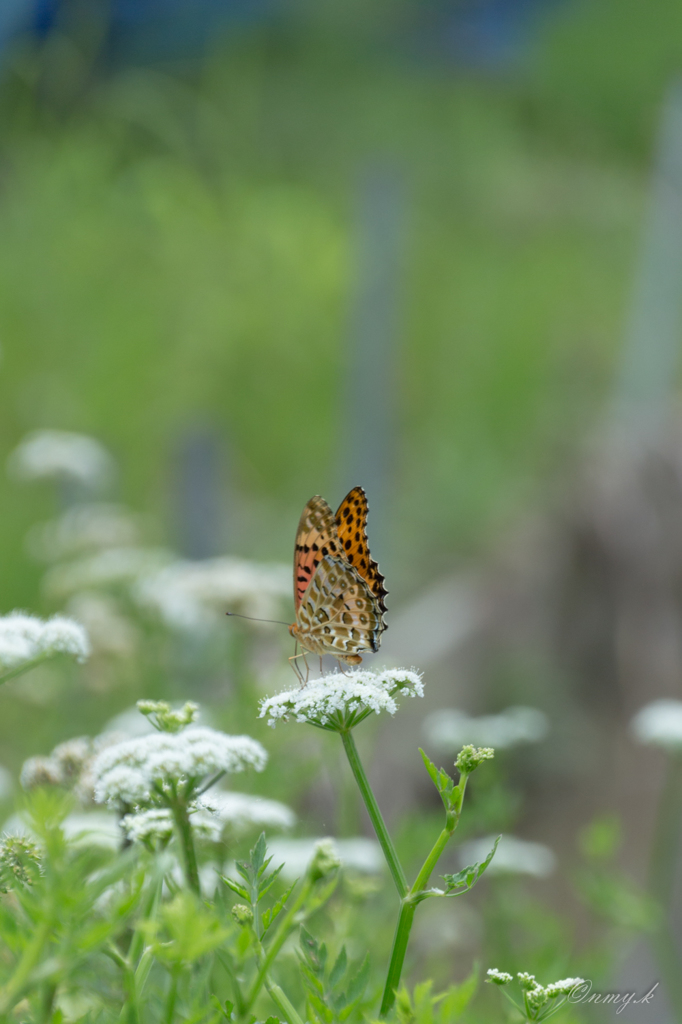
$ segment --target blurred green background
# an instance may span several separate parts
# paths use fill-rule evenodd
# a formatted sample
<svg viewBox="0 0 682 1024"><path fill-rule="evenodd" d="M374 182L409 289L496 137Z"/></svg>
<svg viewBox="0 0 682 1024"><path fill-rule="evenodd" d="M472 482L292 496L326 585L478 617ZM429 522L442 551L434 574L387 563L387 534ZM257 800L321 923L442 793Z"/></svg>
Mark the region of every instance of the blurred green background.
<svg viewBox="0 0 682 1024"><path fill-rule="evenodd" d="M143 516L145 541L190 557L222 555L290 563L295 526L306 499L319 492L335 507L352 484L363 484L374 509L369 538L388 576L390 610L405 608L440 581L490 565L502 550L514 554L517 527L569 501L584 454L616 395L641 248L652 162L663 102L682 60L682 8L663 0L566 0L546 4L382 3L371 6L331 2L235 8L229 19L157 4L148 22L125 18L127 6L63 3L16 17L3 42L0 88L0 463L31 430L58 429L93 435L114 455L118 471L105 496ZM23 759L79 732L94 732L137 697L204 698L221 722L254 733L244 691L234 704L239 642L228 623L209 657L147 636L144 659L91 670L89 678L64 665L57 683L8 686L0 696L0 760L16 773ZM439 703L468 703L479 713L522 698L583 728L583 739L559 765L555 751L509 769L528 800L527 819L546 840L549 793L537 779L545 771L572 807L554 838L561 849L596 810L628 805L605 734L616 720L622 760L626 717L638 708L635 695L571 683L571 658L549 670L531 640L523 653L541 683L474 682L463 688L441 667ZM65 604L42 584L45 568L25 541L31 527L63 513L71 498L56 486L3 477L0 487L0 609L53 613ZM195 439L209 461L205 531L187 506ZM290 800L297 768L281 773L280 763L257 784L266 792ZM318 826L323 815L299 778L300 811ZM480 820L494 828L494 786ZM600 787L591 776L607 760L612 773ZM626 857L635 873L643 871L637 843ZM354 810L342 807L338 819L352 832ZM589 804L566 795L576 779ZM558 723L558 751L574 742ZM596 760L576 764L591 742Z"/></svg>

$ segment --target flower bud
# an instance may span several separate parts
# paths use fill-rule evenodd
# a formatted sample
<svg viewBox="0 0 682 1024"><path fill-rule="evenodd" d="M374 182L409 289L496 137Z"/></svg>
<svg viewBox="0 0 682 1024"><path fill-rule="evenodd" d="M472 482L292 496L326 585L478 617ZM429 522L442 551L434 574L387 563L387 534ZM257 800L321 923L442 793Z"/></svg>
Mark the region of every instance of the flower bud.
<svg viewBox="0 0 682 1024"><path fill-rule="evenodd" d="M332 839L324 839L316 844L315 852L308 868L308 874L311 881L316 882L330 875L340 867L341 861L336 847Z"/></svg>
<svg viewBox="0 0 682 1024"><path fill-rule="evenodd" d="M237 923L243 926L249 924L253 921L253 912L249 907L244 904L234 904L231 911L234 919Z"/></svg>
<svg viewBox="0 0 682 1024"><path fill-rule="evenodd" d="M462 748L457 757L455 764L460 773L467 775L472 773L483 761L494 758L494 749L489 747L477 748L470 744L467 744Z"/></svg>

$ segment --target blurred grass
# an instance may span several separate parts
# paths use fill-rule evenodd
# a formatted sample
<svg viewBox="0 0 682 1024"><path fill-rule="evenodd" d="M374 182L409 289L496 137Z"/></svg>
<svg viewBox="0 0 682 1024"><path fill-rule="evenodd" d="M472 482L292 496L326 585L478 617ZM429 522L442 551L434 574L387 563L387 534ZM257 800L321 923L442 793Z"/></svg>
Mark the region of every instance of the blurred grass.
<svg viewBox="0 0 682 1024"><path fill-rule="evenodd" d="M36 425L92 432L110 446L120 462L122 499L157 516L171 534L169 461L178 431L198 419L213 423L231 454L231 482L238 508L226 546L250 556L289 559L293 526L303 499L318 491L334 500L345 434L343 401L354 268L354 187L364 167L379 158L402 168L409 205L398 345L399 454L391 504L393 586L407 593L471 552L479 551L558 474L598 419L621 335L642 207L643 161L665 77L651 56L662 43L663 20L643 45L639 12L604 2L595 10L567 4L544 29L525 78L493 82L374 49L318 21L293 37L264 29L230 40L194 76L128 68L91 84L89 60L74 60L75 44L53 39L46 54L22 50L5 76L0 214L0 456ZM49 513L49 495L8 485L0 492L2 607L36 604L36 573L21 553L27 522ZM618 118L609 118L610 102L628 67L628 41L642 55L636 73L647 89L624 101ZM624 63L601 63L599 48L610 31Z"/></svg>

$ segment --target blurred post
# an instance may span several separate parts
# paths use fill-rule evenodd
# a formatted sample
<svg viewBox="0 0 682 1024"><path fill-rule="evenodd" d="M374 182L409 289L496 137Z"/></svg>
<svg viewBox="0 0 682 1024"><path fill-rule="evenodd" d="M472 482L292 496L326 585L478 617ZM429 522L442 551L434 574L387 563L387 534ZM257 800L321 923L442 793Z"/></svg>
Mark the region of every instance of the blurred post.
<svg viewBox="0 0 682 1024"><path fill-rule="evenodd" d="M359 178L355 243L355 277L346 368L346 386L342 392L341 469L341 496L358 483L367 490L371 513L371 532L375 557L382 557L375 540L381 537L396 439L396 416L395 401L397 382L399 319L399 293L404 231L404 188L401 176L395 165L377 163L366 168Z"/></svg>
<svg viewBox="0 0 682 1024"><path fill-rule="evenodd" d="M205 424L195 424L185 428L180 437L177 454L174 484L175 488L176 526L181 553L190 559L204 559L217 555L222 547L220 466L221 458L220 443L215 428Z"/></svg>
<svg viewBox="0 0 682 1024"><path fill-rule="evenodd" d="M675 80L665 98L654 165L649 206L620 367L614 397L613 424L616 429L655 430L668 413L679 361L680 328L682 323L682 80Z"/></svg>

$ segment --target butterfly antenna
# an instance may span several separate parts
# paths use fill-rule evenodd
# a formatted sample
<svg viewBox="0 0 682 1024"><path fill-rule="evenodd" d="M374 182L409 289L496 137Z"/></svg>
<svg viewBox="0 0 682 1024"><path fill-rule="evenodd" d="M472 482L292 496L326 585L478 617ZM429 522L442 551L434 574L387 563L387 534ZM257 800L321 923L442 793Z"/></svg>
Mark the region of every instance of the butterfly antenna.
<svg viewBox="0 0 682 1024"><path fill-rule="evenodd" d="M225 615L232 617L239 617L253 621L257 621L269 623L282 624L287 626L290 624L282 620L275 620L259 618L249 616L239 613L232 612L228 611Z"/></svg>

